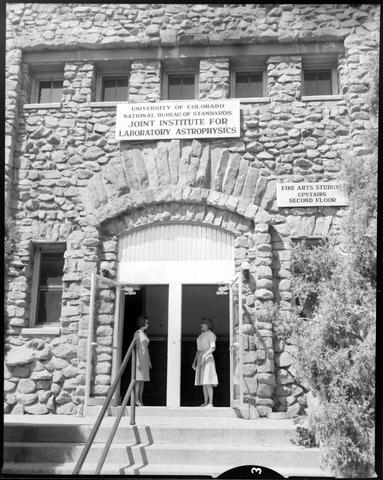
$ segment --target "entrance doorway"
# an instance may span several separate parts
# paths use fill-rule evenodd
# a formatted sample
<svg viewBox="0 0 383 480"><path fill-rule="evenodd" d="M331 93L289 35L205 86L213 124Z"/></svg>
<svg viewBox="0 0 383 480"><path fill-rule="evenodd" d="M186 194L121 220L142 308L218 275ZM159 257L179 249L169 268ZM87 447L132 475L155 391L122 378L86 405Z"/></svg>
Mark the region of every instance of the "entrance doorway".
<svg viewBox="0 0 383 480"><path fill-rule="evenodd" d="M168 326L168 294L169 289L167 285L146 285L138 288L135 295L125 295L124 304L122 354L123 358L133 338L133 336L138 327L136 323L137 319L140 315L144 315L148 316L150 323L147 333L150 339L149 350L151 359L152 367L150 371L150 382L145 382L143 401L144 405L151 406L166 406L167 372L167 348ZM128 387L131 376L131 367L130 361L122 377L120 390L122 399Z"/></svg>
<svg viewBox="0 0 383 480"><path fill-rule="evenodd" d="M195 373L191 366L196 352L196 340L200 332L200 321L203 316L210 318L214 324L214 332L217 338L214 356L219 384L214 389L214 405L218 407L230 407L230 365L229 342L229 295L217 295L217 284L212 285L182 285L182 330L181 353L181 406L199 406L203 400L202 386L194 386Z"/></svg>

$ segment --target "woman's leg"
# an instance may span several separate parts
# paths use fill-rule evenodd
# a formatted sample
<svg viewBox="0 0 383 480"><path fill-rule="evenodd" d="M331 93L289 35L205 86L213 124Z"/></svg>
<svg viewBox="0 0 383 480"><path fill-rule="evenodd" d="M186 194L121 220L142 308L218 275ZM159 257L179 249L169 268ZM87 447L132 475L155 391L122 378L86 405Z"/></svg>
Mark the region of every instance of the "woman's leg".
<svg viewBox="0 0 383 480"><path fill-rule="evenodd" d="M208 386L204 385L203 384L203 389L204 403L200 406L206 406L208 402L208 395L206 387Z"/></svg>
<svg viewBox="0 0 383 480"><path fill-rule="evenodd" d="M143 395L144 385L144 381L141 381L140 384L139 397L139 401L142 407L143 403Z"/></svg>
<svg viewBox="0 0 383 480"><path fill-rule="evenodd" d="M213 386L211 385L206 385L206 389L208 398L208 402L207 400L208 405L214 406L213 405Z"/></svg>
<svg viewBox="0 0 383 480"><path fill-rule="evenodd" d="M143 385L144 382L140 380L137 380L135 386L135 394L136 398L135 399L136 405L142 405L142 401Z"/></svg>

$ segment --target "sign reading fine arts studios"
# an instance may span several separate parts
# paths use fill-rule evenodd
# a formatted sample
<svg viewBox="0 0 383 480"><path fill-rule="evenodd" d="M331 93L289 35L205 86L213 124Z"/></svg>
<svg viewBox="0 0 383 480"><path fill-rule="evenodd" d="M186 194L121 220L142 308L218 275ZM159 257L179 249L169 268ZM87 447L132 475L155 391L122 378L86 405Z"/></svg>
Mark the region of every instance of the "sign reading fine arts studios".
<svg viewBox="0 0 383 480"><path fill-rule="evenodd" d="M324 206L348 206L348 200L345 188L345 184L341 182L293 183L281 183L277 184L277 207L301 207Z"/></svg>
<svg viewBox="0 0 383 480"><path fill-rule="evenodd" d="M171 139L198 138L240 137L240 102L236 100L218 100L216 101L190 101L122 104L117 105L116 126L116 140L148 140Z"/></svg>

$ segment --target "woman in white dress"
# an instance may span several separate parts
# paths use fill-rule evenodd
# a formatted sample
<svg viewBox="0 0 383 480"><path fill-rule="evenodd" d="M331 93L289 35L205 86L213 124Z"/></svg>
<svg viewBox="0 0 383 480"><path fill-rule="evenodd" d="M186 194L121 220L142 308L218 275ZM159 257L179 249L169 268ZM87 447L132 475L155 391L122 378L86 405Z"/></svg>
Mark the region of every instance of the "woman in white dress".
<svg viewBox="0 0 383 480"><path fill-rule="evenodd" d="M135 332L134 337L137 341L137 346L136 350L137 354L136 361L136 382L135 386L136 400L136 406L143 406L143 399L142 401L144 386L144 382L150 381L149 371L152 367L148 348L149 344L149 339L145 332L148 329L149 321L148 317L141 315L137 320L137 326L140 328Z"/></svg>
<svg viewBox="0 0 383 480"><path fill-rule="evenodd" d="M213 407L213 387L218 386L218 381L213 354L216 344L216 335L212 332L213 325L212 321L206 317L202 317L200 324L201 326L201 333L197 339L197 351L192 366L195 371L195 386L203 386L204 403L200 406Z"/></svg>

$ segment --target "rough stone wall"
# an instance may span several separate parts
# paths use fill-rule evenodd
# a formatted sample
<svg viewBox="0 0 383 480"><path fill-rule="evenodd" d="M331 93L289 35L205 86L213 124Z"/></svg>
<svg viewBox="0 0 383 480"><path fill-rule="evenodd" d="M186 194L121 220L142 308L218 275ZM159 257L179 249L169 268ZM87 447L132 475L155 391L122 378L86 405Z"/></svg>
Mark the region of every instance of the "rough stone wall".
<svg viewBox="0 0 383 480"><path fill-rule="evenodd" d="M147 102L160 100L161 96L161 63L158 61L132 61L129 83L129 102Z"/></svg>
<svg viewBox="0 0 383 480"><path fill-rule="evenodd" d="M362 158L370 153L366 140L371 124L365 98L370 89L370 63L377 49L379 8L371 5L234 5L220 7L207 5L155 5L8 4L6 111L6 195L21 238L8 269L6 312L6 340L9 350L5 375L6 413L75 413L84 394L90 294L90 274L94 271L116 276L116 234L136 226L165 219L207 222L236 233L236 267L247 257L254 283L244 285L248 316L244 326L246 398L264 416L272 410L294 412L304 405L304 395L295 382L290 360L295 347L273 340L272 326L261 310L276 300L282 309L291 309L290 274L290 237L296 235L327 235L340 233L343 209L327 208L276 209L275 186L277 181L326 181L338 178L342 157L351 151ZM30 100L31 78L27 66L22 64L22 51L81 48L222 45L277 42L344 41L345 53L339 59L339 82L342 99L301 102L301 56L270 56L267 61L269 103L241 105L241 139L120 143L114 139L115 109L90 105L95 86L95 70L93 64L75 61L66 63L63 100L60 108L22 108ZM30 241L66 241L61 336L42 335L37 338L21 333L21 328L28 327L33 257ZM113 290L104 287L98 307L92 393L104 396L110 382L113 318ZM160 99L160 63L137 60L132 65L129 92L130 101L154 101ZM225 58L200 60L200 98L226 98L229 84L229 61ZM101 232L108 225L108 234Z"/></svg>
<svg viewBox="0 0 383 480"><path fill-rule="evenodd" d="M230 91L230 61L226 58L207 58L200 61L199 76L199 98L204 99L215 99L228 98Z"/></svg>

